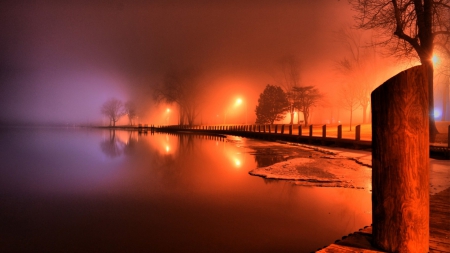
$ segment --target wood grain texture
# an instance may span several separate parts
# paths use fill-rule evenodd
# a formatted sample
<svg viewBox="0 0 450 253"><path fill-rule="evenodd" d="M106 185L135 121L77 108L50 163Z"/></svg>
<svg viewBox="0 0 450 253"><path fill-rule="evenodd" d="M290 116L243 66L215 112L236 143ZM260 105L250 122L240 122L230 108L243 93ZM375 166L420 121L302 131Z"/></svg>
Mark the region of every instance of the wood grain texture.
<svg viewBox="0 0 450 253"><path fill-rule="evenodd" d="M430 197L430 228L429 251L431 253L450 253L450 188L448 188ZM318 251L319 253L332 252L365 253L372 252L385 252L385 251L378 249L373 246L373 228L369 226L356 232L351 234L344 239L336 241L336 242Z"/></svg>
<svg viewBox="0 0 450 253"><path fill-rule="evenodd" d="M422 66L417 66L402 72L387 81L372 93L372 167L372 187L373 239L376 246L390 252L428 252L429 246L429 162L428 153L429 145L428 96L426 73Z"/></svg>

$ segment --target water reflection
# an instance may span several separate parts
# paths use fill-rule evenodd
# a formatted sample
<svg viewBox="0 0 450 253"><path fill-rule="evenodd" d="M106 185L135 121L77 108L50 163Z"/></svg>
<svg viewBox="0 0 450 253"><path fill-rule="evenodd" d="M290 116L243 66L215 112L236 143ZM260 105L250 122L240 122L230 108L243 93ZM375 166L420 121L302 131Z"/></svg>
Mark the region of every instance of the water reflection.
<svg viewBox="0 0 450 253"><path fill-rule="evenodd" d="M0 182L0 202L0 238L8 238L8 243L0 245L0 252L45 252L49 251L60 252L259 252L310 252L370 223L370 194L366 191L327 188L297 187L287 182L273 181L266 183L262 178L249 176L248 172L259 165L254 158L255 150L246 149L246 140L234 137L206 136L191 134L160 134L148 135L127 131L80 130L64 131L45 130L41 131L23 131L0 133L0 153L2 162Z"/></svg>
<svg viewBox="0 0 450 253"><path fill-rule="evenodd" d="M123 154L130 154L135 146L138 140L138 135L136 131L118 131L110 129L109 131L109 135L104 137L104 140L100 144L100 149L107 157L114 158L121 156Z"/></svg>
<svg viewBox="0 0 450 253"><path fill-rule="evenodd" d="M102 152L108 156L112 158L113 158L117 157L121 155L123 151L123 146L124 148L125 144L117 139L115 135L116 131L114 130L110 130L109 133L109 138L101 142L100 145Z"/></svg>
<svg viewBox="0 0 450 253"><path fill-rule="evenodd" d="M266 167L274 164L280 162L285 161L291 158L303 157L308 158L306 157L311 157L311 152L307 150L303 149L282 148L278 145L271 145L270 144L263 146L255 146L251 148L255 150L252 153L256 162L258 167Z"/></svg>

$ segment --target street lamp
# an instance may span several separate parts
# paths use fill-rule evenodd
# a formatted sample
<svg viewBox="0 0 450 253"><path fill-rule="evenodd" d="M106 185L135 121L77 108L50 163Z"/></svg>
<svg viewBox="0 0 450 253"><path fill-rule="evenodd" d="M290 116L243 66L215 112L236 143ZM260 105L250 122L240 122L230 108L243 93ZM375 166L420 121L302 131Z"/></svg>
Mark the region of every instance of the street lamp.
<svg viewBox="0 0 450 253"><path fill-rule="evenodd" d="M431 57L433 58L431 59L433 64L436 65L438 64L440 60L438 56L435 54Z"/></svg>

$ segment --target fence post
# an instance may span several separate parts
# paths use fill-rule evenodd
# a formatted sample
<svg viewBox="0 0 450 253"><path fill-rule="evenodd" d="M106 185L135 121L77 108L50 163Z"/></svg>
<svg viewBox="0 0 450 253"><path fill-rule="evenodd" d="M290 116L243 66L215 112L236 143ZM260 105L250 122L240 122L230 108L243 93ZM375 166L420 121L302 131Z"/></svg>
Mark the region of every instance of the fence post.
<svg viewBox="0 0 450 253"><path fill-rule="evenodd" d="M298 135L301 136L302 136L302 127L300 124L298 127Z"/></svg>
<svg viewBox="0 0 450 253"><path fill-rule="evenodd" d="M312 137L313 133L313 125L310 125L309 128L309 137Z"/></svg>
<svg viewBox="0 0 450 253"><path fill-rule="evenodd" d="M281 134L284 134L284 130L285 126L283 123L281 126Z"/></svg>
<svg viewBox="0 0 450 253"><path fill-rule="evenodd" d="M271 133L271 124L269 124L268 127L268 132Z"/></svg>
<svg viewBox="0 0 450 253"><path fill-rule="evenodd" d="M265 134L266 130L266 124L264 124L263 127L263 131Z"/></svg>
<svg viewBox="0 0 450 253"><path fill-rule="evenodd" d="M293 125L290 124L289 127L289 135L292 135L292 131Z"/></svg>
<svg viewBox="0 0 450 253"><path fill-rule="evenodd" d="M278 125L275 125L275 134L279 133L278 132Z"/></svg>
<svg viewBox="0 0 450 253"><path fill-rule="evenodd" d="M448 146L450 149L450 124L448 127L448 133L447 131L448 137Z"/></svg>
<svg viewBox="0 0 450 253"><path fill-rule="evenodd" d="M323 125L322 128L322 137L325 138L326 138L326 125Z"/></svg>
<svg viewBox="0 0 450 253"><path fill-rule="evenodd" d="M358 125L355 127L355 139L356 141L360 141L360 127L362 126Z"/></svg>
<svg viewBox="0 0 450 253"><path fill-rule="evenodd" d="M338 139L342 139L342 125L338 125L338 130L337 137Z"/></svg>
<svg viewBox="0 0 450 253"><path fill-rule="evenodd" d="M416 66L396 75L374 90L371 95L372 107L372 206L373 240L374 245L388 252L429 252L429 128L427 70L422 66Z"/></svg>

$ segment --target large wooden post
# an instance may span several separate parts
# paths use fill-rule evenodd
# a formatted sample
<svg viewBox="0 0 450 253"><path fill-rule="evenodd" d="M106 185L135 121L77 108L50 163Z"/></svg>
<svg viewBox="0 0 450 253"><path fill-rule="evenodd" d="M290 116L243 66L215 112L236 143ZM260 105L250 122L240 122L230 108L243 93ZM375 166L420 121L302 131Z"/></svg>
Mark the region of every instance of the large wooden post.
<svg viewBox="0 0 450 253"><path fill-rule="evenodd" d="M372 104L372 207L373 231L373 244L389 252L429 252L429 129L428 106L428 90L426 70L421 66L416 66L400 73L387 81L375 90L371 94Z"/></svg>

